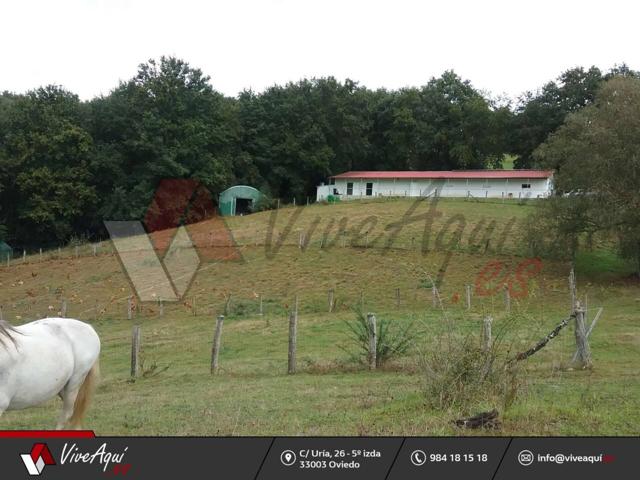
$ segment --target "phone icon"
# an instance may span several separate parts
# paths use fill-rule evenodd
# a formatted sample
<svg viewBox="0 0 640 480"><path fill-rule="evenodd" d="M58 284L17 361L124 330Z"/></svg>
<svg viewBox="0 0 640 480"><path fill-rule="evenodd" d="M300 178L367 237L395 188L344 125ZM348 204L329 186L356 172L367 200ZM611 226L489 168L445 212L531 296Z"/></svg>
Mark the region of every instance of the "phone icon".
<svg viewBox="0 0 640 480"><path fill-rule="evenodd" d="M417 466L421 466L425 464L427 459L426 454L424 451L420 450L416 450L414 451L413 451L410 458L413 465Z"/></svg>

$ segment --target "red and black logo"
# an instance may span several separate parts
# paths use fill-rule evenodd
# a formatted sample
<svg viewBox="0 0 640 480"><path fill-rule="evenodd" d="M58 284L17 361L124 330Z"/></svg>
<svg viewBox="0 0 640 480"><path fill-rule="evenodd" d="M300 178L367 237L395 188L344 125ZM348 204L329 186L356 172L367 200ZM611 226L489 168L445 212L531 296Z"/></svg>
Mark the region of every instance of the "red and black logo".
<svg viewBox="0 0 640 480"><path fill-rule="evenodd" d="M46 465L57 465L46 443L36 443L32 448L30 453L21 455L22 460L29 474L33 476L40 475Z"/></svg>

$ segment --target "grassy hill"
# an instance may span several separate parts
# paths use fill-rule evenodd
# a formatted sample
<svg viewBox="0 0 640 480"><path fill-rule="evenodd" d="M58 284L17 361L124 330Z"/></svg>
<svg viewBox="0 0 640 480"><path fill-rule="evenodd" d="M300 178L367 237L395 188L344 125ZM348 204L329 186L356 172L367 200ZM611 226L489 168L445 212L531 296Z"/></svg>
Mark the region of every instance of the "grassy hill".
<svg viewBox="0 0 640 480"><path fill-rule="evenodd" d="M95 257L90 246L82 246L77 259L73 248L33 255L0 268L0 300L5 318L17 324L59 312L64 298L68 316L92 322L103 340L102 381L86 425L102 435L465 435L450 422L461 415L497 407L503 416L503 428L496 434L583 435L640 434L640 351L639 284L631 280L624 264L608 251L594 251L579 258L577 269L579 292L588 302L590 319L599 306L605 308L591 338L594 368L586 371L570 368L575 342L570 328L524 363L518 378L520 393L506 411L491 395L461 407L432 408L425 395L424 361L452 324L457 336L479 335L483 317L493 315L495 332L508 329L506 348L514 354L532 346L569 313L568 265L543 259L541 271L519 283L515 274L528 253L523 249L519 222L535 204L441 200L431 211L429 203L387 199L283 209L227 219L240 256L230 254L218 221L189 227L204 260L183 302L165 305L162 318L157 303L141 304L132 321L127 320L127 299L133 291L109 243L101 245ZM402 326L412 321L418 337L409 354L393 359L373 373L353 358L358 349L350 340L347 322L355 319L354 306ZM7 412L0 420L2 428L42 428L54 425L59 401L52 401L41 407L19 412ZM287 315L297 294L299 301L298 374L287 375ZM129 378L131 323L142 325L144 375L133 383ZM209 375L210 350L216 315L222 313L228 300L230 309L224 324L219 375ZM506 313L502 290L496 288L504 280L514 284L511 313ZM433 306L431 285L438 278L443 306ZM471 311L465 305L465 285L474 285ZM328 290L335 292L336 309L328 313ZM499 270L497 279L487 281L490 272ZM259 315L259 298L263 303L264 315Z"/></svg>

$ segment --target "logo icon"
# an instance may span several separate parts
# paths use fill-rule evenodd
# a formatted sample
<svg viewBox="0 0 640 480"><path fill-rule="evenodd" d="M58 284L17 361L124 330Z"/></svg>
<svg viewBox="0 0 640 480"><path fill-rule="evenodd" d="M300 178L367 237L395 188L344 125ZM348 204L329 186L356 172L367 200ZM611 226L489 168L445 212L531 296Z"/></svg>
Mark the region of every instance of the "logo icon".
<svg viewBox="0 0 640 480"><path fill-rule="evenodd" d="M521 465L526 466L528 466L532 464L534 459L534 456L532 452L528 450L524 450L518 453L518 461Z"/></svg>
<svg viewBox="0 0 640 480"><path fill-rule="evenodd" d="M37 476L41 474L46 465L56 465L52 455L46 443L36 443L32 448L30 453L21 455L22 460L28 472L32 476Z"/></svg>
<svg viewBox="0 0 640 480"><path fill-rule="evenodd" d="M143 221L104 221L105 225L121 263L140 301L177 301L184 297L203 259L215 261L235 260L240 258L240 254L224 221L218 216L210 194L206 188L196 180L184 179L167 179L161 180Z"/></svg>
<svg viewBox="0 0 640 480"><path fill-rule="evenodd" d="M411 457L410 458L413 465L417 466L421 466L425 464L427 459L427 457L424 451L420 450L416 450L411 453Z"/></svg>

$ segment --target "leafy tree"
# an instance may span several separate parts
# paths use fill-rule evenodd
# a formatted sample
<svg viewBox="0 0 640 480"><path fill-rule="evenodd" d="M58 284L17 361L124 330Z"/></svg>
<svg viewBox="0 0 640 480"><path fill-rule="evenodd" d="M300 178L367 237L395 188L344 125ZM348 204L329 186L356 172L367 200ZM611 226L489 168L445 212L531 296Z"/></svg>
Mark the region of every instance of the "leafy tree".
<svg viewBox="0 0 640 480"><path fill-rule="evenodd" d="M605 76L605 79L608 80L616 76L633 77L640 78L640 72L631 69L626 63L619 64L621 65L616 65L609 70Z"/></svg>
<svg viewBox="0 0 640 480"><path fill-rule="evenodd" d="M549 82L537 93L528 92L523 95L516 109L511 126L510 141L510 152L518 156L515 162L516 168L531 168L534 164L533 153L538 146L543 143L552 132L562 125L567 114L574 112L592 103L603 80L602 72L596 67L592 67L587 70L581 67L568 70L560 75L557 82Z"/></svg>
<svg viewBox="0 0 640 480"><path fill-rule="evenodd" d="M306 80L281 86L274 86L259 95L251 91L242 92L239 99L239 110L242 133L241 149L251 161L242 160L255 168L254 175L263 179L272 195L278 197L302 199L314 193L315 186L329 175L356 167L365 166L369 147L367 135L369 129L368 92L349 80L341 83L331 78Z"/></svg>
<svg viewBox="0 0 640 480"><path fill-rule="evenodd" d="M380 97L376 108L372 143L378 154L378 159L372 163L379 169L418 170L472 169L500 164L504 150L504 142L500 128L509 112L503 109L497 115L493 105L467 81L463 81L454 72L448 71L439 78L434 78L425 87L405 89Z"/></svg>
<svg viewBox="0 0 640 480"><path fill-rule="evenodd" d="M554 183L558 197L546 202L538 214L539 224L549 228L552 235L561 235L573 239L571 248L574 252L583 233L603 232L616 235L622 256L635 260L636 270L640 273L640 78L617 76L604 83L593 104L567 117L566 123L535 152L536 159L543 166L555 169Z"/></svg>
<svg viewBox="0 0 640 480"><path fill-rule="evenodd" d="M77 96L59 87L49 86L30 92L24 96L13 97L4 108L2 124L3 138L0 160L2 214L7 225L12 228L11 236L23 242L36 242L40 245L65 239L75 232L82 231L97 200L88 168L92 139L83 127L81 105Z"/></svg>
<svg viewBox="0 0 640 480"><path fill-rule="evenodd" d="M106 218L142 218L160 179L167 178L194 178L200 180L214 195L228 186L233 176L232 162L237 131L234 102L213 90L209 83L209 78L183 61L173 58L162 57L159 62L153 60L141 65L136 77L116 88L109 96L96 99L91 104L91 131L96 143L96 150L91 167L96 176L96 186L103 200L99 216Z"/></svg>

